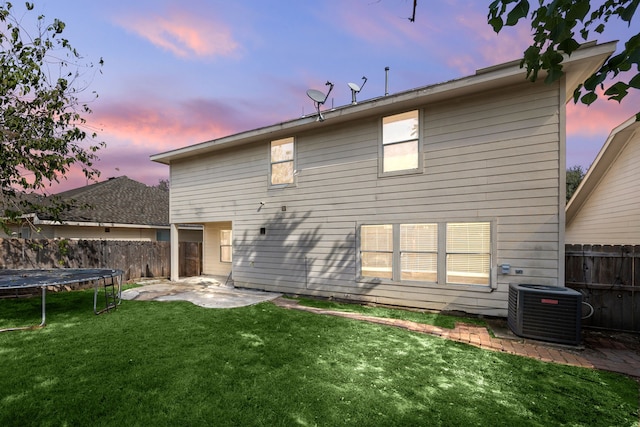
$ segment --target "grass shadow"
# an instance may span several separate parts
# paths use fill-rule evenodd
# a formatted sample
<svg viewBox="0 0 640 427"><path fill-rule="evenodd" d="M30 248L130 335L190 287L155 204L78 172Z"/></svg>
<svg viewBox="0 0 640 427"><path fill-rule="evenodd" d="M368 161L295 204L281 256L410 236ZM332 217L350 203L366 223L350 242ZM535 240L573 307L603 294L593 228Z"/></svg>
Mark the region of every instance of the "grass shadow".
<svg viewBox="0 0 640 427"><path fill-rule="evenodd" d="M435 326L448 329L454 329L457 323L464 323L482 326L487 326L484 320L473 317L454 316L425 310L415 310L400 308L393 308L367 304L347 303L319 299L305 298L295 298L301 305L329 310L351 312L374 317L387 318L411 321L413 322Z"/></svg>

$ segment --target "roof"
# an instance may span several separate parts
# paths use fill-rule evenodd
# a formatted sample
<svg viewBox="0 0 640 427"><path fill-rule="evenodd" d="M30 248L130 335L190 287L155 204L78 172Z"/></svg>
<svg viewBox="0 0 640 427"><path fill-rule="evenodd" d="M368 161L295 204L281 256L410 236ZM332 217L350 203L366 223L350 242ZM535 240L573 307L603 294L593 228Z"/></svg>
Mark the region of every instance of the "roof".
<svg viewBox="0 0 640 427"><path fill-rule="evenodd" d="M156 187L151 187L124 176L112 178L105 181L59 193L55 195L64 201L72 203L76 207L61 214L60 219L66 223L80 222L85 223L116 224L131 224L161 226L169 226L169 192ZM40 212L37 217L41 220L52 220L51 216Z"/></svg>
<svg viewBox="0 0 640 427"><path fill-rule="evenodd" d="M520 61L513 61L476 71L474 75L433 85L426 86L395 94L358 102L358 104L340 107L322 112L326 121L318 121L316 114L269 126L247 131L158 154L152 155L151 160L159 163L170 164L175 161L239 145L262 141L268 138L272 140L289 136L293 133L318 129L329 124L336 124L371 116L388 114L404 109L410 109L426 103L450 99L499 88L526 81L526 73L520 66ZM574 89L603 64L606 59L615 51L616 42L600 44L590 42L584 44L563 61L566 83L565 100L572 99ZM539 80L544 80L544 75L540 74Z"/></svg>
<svg viewBox="0 0 640 427"><path fill-rule="evenodd" d="M585 176L567 204L565 209L566 217L566 223L568 224L573 220L592 192L598 185L612 166L624 148L636 133L640 132L640 122L633 116L612 130L596 158L588 170Z"/></svg>

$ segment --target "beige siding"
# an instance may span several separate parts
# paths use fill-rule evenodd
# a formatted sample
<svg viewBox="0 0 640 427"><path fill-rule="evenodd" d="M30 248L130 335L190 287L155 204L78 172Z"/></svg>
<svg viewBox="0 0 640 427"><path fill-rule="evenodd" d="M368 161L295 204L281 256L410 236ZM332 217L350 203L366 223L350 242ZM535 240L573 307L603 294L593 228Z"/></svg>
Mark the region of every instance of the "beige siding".
<svg viewBox="0 0 640 427"><path fill-rule="evenodd" d="M231 264L229 263L220 261L220 234L221 230L228 230L233 228L231 222L217 222L205 224L203 235L203 253L207 255L203 258L203 274L225 276L231 272Z"/></svg>
<svg viewBox="0 0 640 427"><path fill-rule="evenodd" d="M27 232L27 238L38 239L49 239L60 238L73 239L96 240L122 240L145 241L157 241L156 229L147 229L127 228L111 227L109 233L105 232L105 227L82 226L44 225L38 225L36 230L30 226L26 225L22 228L17 226L11 226L10 231L15 234L8 236L0 230L0 237L24 237L21 233ZM179 238L181 242L201 242L202 238L203 232L199 230L181 230Z"/></svg>
<svg viewBox="0 0 640 427"><path fill-rule="evenodd" d="M630 139L582 206L566 229L566 242L572 244L597 244L636 245L640 243L640 193L637 188L640 177L640 134L637 133Z"/></svg>
<svg viewBox="0 0 640 427"><path fill-rule="evenodd" d="M391 177L378 177L378 147L380 116L365 118L349 124L332 125L328 119L322 130L296 135L296 186L271 190L268 186L268 140L171 164L171 218L174 223L204 223L233 220L234 246L233 276L237 285L297 294L315 295L425 308L460 310L505 316L509 282L532 283L558 286L561 230L559 193L560 171L564 171L563 149L561 143L560 86L524 84L467 98L420 106L423 111L421 133L424 162L424 173ZM357 231L362 223L442 222L451 220L490 221L495 225L495 256L492 262L495 289L398 283L369 283L357 281ZM512 264L512 275L497 275L495 271L502 262ZM204 246L205 261L215 255L213 247Z"/></svg>
<svg viewBox="0 0 640 427"><path fill-rule="evenodd" d="M127 228L107 227L93 227L71 226L56 226L51 228L53 229L53 238L83 239L118 240L147 241L156 241L156 229L150 229Z"/></svg>

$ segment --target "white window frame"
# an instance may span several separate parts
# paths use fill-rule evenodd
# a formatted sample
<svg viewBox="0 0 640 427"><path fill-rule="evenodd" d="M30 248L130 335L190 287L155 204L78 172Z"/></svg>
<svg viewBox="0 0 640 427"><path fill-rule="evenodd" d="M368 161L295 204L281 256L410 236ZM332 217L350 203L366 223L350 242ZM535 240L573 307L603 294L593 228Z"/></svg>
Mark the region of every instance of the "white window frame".
<svg viewBox="0 0 640 427"><path fill-rule="evenodd" d="M446 283L453 284L491 286L491 276L492 254L491 249L492 245L491 238L491 223L487 221L468 221L462 222L456 221L446 222L446 240L445 245L446 271ZM472 256L479 256L481 257L488 256L488 283L468 283L474 281L473 277L474 273L469 271L458 270L459 274L464 275L466 274L469 278L467 282L450 280L450 273L452 273L450 266L450 256L455 256L457 255L474 257ZM469 240L465 240L466 247L453 248L449 246L449 229L455 225L475 225L489 225L489 241L487 245L482 244L482 248L477 246L477 242L474 244L469 244ZM483 276L477 274L475 281L479 281Z"/></svg>
<svg viewBox="0 0 640 427"><path fill-rule="evenodd" d="M418 109L409 110L383 116L380 120L379 129L378 160L378 173L380 177L384 177L422 173L423 171L423 153L422 130L424 119L424 114L422 110ZM414 111L417 112L418 124L418 134L414 139L413 137L399 140L386 144L384 142L384 119L409 113ZM417 145L417 167L415 168L390 171L385 172L385 157L384 159L385 146L391 146L406 143L416 141Z"/></svg>
<svg viewBox="0 0 640 427"><path fill-rule="evenodd" d="M287 137L274 140L270 141L268 145L269 170L268 177L268 183L270 188L280 188L295 185L296 181L296 177L295 173L296 169L297 147L297 142L295 137ZM284 141L290 141L292 142L293 148L292 158L288 159L273 161L272 156L272 148L274 143L280 143ZM273 173L272 175L274 165L281 165L287 163L291 163L292 167L292 175L291 182L279 183L274 184L273 181Z"/></svg>
<svg viewBox="0 0 640 427"><path fill-rule="evenodd" d="M399 260L398 277L400 281L416 281L437 283L439 267L438 264L439 234L440 224L434 223L417 222L415 223L404 223L398 224L399 232L398 250L399 254ZM409 254L418 256L422 255L435 256L435 280L403 278L405 273L408 275L413 274L409 271L405 271L403 261L403 255L411 255ZM435 248L403 248L402 236L403 226L428 226L428 228L435 227ZM421 274L418 272L413 272L417 275Z"/></svg>
<svg viewBox="0 0 640 427"><path fill-rule="evenodd" d="M231 229L220 229L220 248L219 258L220 262L225 263L232 263L233 255L233 235ZM227 260L223 259L223 248L227 247L229 248L229 259ZM229 234L229 243L224 245L224 240L223 236L227 231Z"/></svg>
<svg viewBox="0 0 640 427"><path fill-rule="evenodd" d="M365 253L367 257L386 259L389 255L391 256L390 261L391 273L395 272L394 263L394 247L396 246L395 237L395 227L391 224L365 224L360 227L360 235L363 236L363 229L367 227L382 227L387 230L391 229L391 240L390 238L391 249L378 247L374 248L363 248L362 243L364 239L360 239L359 250L359 256L362 261L365 257ZM393 280L393 276L388 279L385 268L385 274L380 276L387 280ZM382 267L370 266L369 269L374 270ZM360 268L360 272L362 273L362 268ZM375 276L366 276L370 278Z"/></svg>
<svg viewBox="0 0 640 427"><path fill-rule="evenodd" d="M369 283L410 284L418 284L422 287L434 287L441 288L446 287L467 288L472 290L485 291L491 292L495 288L497 279L495 262L497 248L496 235L496 221L492 219L474 219L467 220L445 221L404 221L400 223L382 221L378 222L364 222L359 224L356 238L357 252L357 282ZM489 284L453 283L447 282L447 223L488 223L490 236L489 269ZM409 224L437 224L437 282L425 281L402 280L400 236L400 226ZM364 225L388 225L393 227L393 246L392 279L367 276L362 276L362 241L361 230Z"/></svg>

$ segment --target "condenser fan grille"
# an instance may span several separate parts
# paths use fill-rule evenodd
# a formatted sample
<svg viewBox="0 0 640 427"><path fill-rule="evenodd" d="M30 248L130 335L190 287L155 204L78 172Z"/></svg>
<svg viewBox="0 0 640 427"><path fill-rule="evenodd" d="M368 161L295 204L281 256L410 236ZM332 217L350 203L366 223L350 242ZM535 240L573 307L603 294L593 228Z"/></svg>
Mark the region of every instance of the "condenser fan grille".
<svg viewBox="0 0 640 427"><path fill-rule="evenodd" d="M580 293L570 288L521 284L511 284L509 291L508 314L508 323L513 332L519 336L553 342L576 345L581 342L581 307L582 297Z"/></svg>

